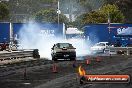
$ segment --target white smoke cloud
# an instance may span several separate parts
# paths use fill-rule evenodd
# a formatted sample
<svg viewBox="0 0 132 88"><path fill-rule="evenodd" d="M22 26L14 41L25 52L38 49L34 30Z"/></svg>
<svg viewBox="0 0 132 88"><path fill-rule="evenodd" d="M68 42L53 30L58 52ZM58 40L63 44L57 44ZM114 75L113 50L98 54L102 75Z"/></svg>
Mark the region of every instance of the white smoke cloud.
<svg viewBox="0 0 132 88"><path fill-rule="evenodd" d="M46 58L51 59L51 49L54 44L57 43L61 42L72 43L73 45L76 49L77 56L80 56L90 54L90 43L88 44L89 43L85 43L85 41L81 39L71 40L73 41L69 40L71 41L61 38L63 37L58 37L60 38L53 36L55 35L47 36L50 34L45 35L47 34L41 34L41 32L39 32L43 29L44 31L44 28L43 28L38 24L34 22L31 22L27 23L24 25L23 26L20 30L19 33L21 46L18 48L29 49L39 49L39 53L41 57L45 57Z"/></svg>
<svg viewBox="0 0 132 88"><path fill-rule="evenodd" d="M87 42L83 39L73 39L69 40L66 40L70 43L74 45L73 46L76 48L76 52L77 56L83 56L91 54L90 48L91 46L90 42L86 43Z"/></svg>

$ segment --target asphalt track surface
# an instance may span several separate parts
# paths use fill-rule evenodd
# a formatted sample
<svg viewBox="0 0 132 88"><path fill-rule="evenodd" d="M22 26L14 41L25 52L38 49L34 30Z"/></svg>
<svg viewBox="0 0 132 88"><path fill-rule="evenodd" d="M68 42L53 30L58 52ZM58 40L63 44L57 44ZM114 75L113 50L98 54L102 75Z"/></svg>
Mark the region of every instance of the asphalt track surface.
<svg viewBox="0 0 132 88"><path fill-rule="evenodd" d="M95 57L90 57L91 61L91 65L87 65L85 60L77 60L76 62L76 66L74 67L73 65L74 61L59 61L55 62L57 69L57 73L53 73L52 71L53 63L54 63L53 61L45 60L41 59L36 61L25 62L16 64L8 65L0 67L0 88L132 88L132 84L131 82L128 84L80 84L79 81L78 68L80 65L85 69L87 74L129 74L131 77L132 73L132 57L130 56L125 56L119 55L121 56L111 56L113 57L105 56L101 56L101 62L97 62ZM82 59L86 59L88 57L82 57ZM25 75L26 73L26 77Z"/></svg>

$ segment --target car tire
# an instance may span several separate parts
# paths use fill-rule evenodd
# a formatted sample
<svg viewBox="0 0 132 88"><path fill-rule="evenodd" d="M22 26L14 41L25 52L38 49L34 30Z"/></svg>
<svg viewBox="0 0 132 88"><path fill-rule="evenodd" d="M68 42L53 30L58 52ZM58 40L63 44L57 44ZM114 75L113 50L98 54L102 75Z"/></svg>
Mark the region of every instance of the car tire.
<svg viewBox="0 0 132 88"><path fill-rule="evenodd" d="M70 58L71 62L72 61L76 60L76 58Z"/></svg>
<svg viewBox="0 0 132 88"><path fill-rule="evenodd" d="M54 61L57 61L57 58L54 58Z"/></svg>
<svg viewBox="0 0 132 88"><path fill-rule="evenodd" d="M105 53L105 47L103 50L103 53Z"/></svg>
<svg viewBox="0 0 132 88"><path fill-rule="evenodd" d="M52 55L52 60L54 60L54 57Z"/></svg>
<svg viewBox="0 0 132 88"><path fill-rule="evenodd" d="M56 59L53 55L52 58L52 60L55 61L57 61L57 57Z"/></svg>

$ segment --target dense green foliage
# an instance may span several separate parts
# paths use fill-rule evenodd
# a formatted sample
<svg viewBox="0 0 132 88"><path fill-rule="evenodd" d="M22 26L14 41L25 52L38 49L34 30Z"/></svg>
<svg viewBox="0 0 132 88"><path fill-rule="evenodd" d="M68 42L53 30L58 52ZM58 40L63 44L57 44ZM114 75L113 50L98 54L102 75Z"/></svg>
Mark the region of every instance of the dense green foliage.
<svg viewBox="0 0 132 88"><path fill-rule="evenodd" d="M59 0L60 2L60 9L63 14L74 14L75 16L76 17L84 13L93 13L92 15L96 14L98 12L93 12L99 10L99 8L100 8L105 5L110 4L115 4L123 14L125 17L125 21L123 22L132 23L132 16L131 18L132 10L131 8L132 4L132 0ZM20 21L24 19L28 19L27 20L33 15L31 14L34 14L39 11L43 9L47 9L51 8L57 10L57 4L58 0L9 0L9 2L2 1L4 2L1 3L4 3L9 6L10 17L14 22L18 22L19 19ZM101 23L103 20L103 22L105 21L101 18L102 16L103 15L99 13L97 14L102 15L97 19L102 19ZM0 17L2 18L1 20L8 17L8 15L7 13L7 17ZM3 13L2 9L1 12ZM114 22L116 21L111 20ZM6 11L5 9L4 11Z"/></svg>
<svg viewBox="0 0 132 88"><path fill-rule="evenodd" d="M108 20L109 17L112 23L120 23L124 22L124 16L123 15L116 5L112 5L108 4L109 5L105 5L101 8L99 10L90 12L83 14L78 17L77 18L75 22L76 24L81 23L79 24L83 25L91 23L106 23Z"/></svg>
<svg viewBox="0 0 132 88"><path fill-rule="evenodd" d="M109 14L111 22L114 23L120 23L124 22L124 17L123 13L119 10L118 6L114 5L113 5L107 4L109 5L105 5L98 11L105 15L105 19L104 17L105 21L106 22L107 22L108 16Z"/></svg>
<svg viewBox="0 0 132 88"><path fill-rule="evenodd" d="M57 0L9 0L8 5L9 3L9 8L11 16L12 21L17 22L23 22L23 20L28 21L32 16L34 14L39 11L43 9L47 9L52 8L57 9L57 5L56 7L57 3L56 4Z"/></svg>
<svg viewBox="0 0 132 88"><path fill-rule="evenodd" d="M124 15L125 17L125 22L128 23L132 23L132 0L107 0L108 3L114 4L118 6L121 11Z"/></svg>
<svg viewBox="0 0 132 88"><path fill-rule="evenodd" d="M34 19L38 22L56 22L57 24L58 20L58 15L56 10L52 9L45 9L40 11L39 11L34 15ZM67 17L62 14L59 14L59 22L62 23L67 23L68 21L68 19L66 18Z"/></svg>
<svg viewBox="0 0 132 88"><path fill-rule="evenodd" d="M4 20L9 18L9 10L7 5L3 3L0 3L0 20Z"/></svg>

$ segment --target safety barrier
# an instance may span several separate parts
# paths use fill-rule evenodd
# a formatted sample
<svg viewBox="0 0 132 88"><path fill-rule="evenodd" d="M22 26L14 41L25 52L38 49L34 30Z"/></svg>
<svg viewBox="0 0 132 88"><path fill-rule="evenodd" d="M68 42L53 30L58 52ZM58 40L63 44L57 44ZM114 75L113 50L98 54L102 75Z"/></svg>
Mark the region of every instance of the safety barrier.
<svg viewBox="0 0 132 88"><path fill-rule="evenodd" d="M25 50L11 51L12 52L6 51L1 51L0 54L0 59L1 61L5 60L9 60L19 58L31 57L36 58L40 58L40 56L38 50L39 49L35 49L31 50Z"/></svg>
<svg viewBox="0 0 132 88"><path fill-rule="evenodd" d="M130 55L132 52L132 47L111 47L109 48L110 52L116 52L117 55L119 51L126 52L127 55Z"/></svg>

